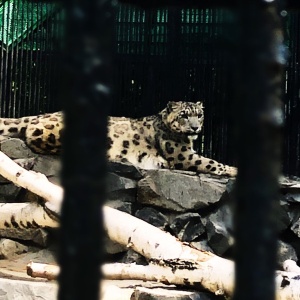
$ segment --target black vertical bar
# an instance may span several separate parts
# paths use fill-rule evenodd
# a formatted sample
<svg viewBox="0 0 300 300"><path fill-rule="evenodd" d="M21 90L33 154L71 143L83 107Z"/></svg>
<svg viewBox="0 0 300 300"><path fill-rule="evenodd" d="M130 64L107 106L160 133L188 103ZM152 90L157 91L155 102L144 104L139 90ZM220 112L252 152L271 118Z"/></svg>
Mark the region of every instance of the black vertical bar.
<svg viewBox="0 0 300 300"><path fill-rule="evenodd" d="M277 240L276 223L274 209L278 203L278 181L280 166L281 131L283 120L281 108L281 81L283 65L285 61L283 46L283 36L280 19L277 12L276 1L263 1L243 0L241 4L239 13L240 19L240 43L241 57L239 70L240 78L239 84L241 93L236 105L237 109L236 113L239 123L238 147L239 153L237 187L237 199L235 215L236 241L236 287L233 299L270 300L275 298L275 273L277 249Z"/></svg>
<svg viewBox="0 0 300 300"><path fill-rule="evenodd" d="M93 300L99 299L99 281L100 275L99 264L103 262L102 219L100 208L105 199L106 149L108 107L112 99L112 71L113 33L114 17L112 1L108 0L95 0L83 1L69 0L64 2L66 10L66 50L64 102L65 123L63 155L62 182L65 192L62 213L59 263L61 267L61 273L59 279L59 300L80 300L86 299Z"/></svg>

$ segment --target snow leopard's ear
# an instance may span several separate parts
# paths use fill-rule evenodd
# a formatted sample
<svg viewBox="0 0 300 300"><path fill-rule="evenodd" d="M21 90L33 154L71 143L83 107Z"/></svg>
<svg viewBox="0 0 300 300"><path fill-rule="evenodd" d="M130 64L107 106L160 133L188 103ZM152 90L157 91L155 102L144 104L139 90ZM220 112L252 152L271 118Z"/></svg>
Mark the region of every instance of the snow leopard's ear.
<svg viewBox="0 0 300 300"><path fill-rule="evenodd" d="M167 111L169 112L173 111L180 106L181 102L171 101L169 101L167 105Z"/></svg>
<svg viewBox="0 0 300 300"><path fill-rule="evenodd" d="M195 103L197 104L196 105L200 108L203 109L204 108L203 103L204 102L199 101Z"/></svg>

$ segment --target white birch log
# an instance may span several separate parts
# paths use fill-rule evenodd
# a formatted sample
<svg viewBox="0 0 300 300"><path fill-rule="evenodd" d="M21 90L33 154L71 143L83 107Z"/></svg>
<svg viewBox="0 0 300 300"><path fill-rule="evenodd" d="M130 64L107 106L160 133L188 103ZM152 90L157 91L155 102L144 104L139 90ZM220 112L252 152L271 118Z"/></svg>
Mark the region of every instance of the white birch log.
<svg viewBox="0 0 300 300"><path fill-rule="evenodd" d="M49 209L55 213L59 212L63 197L63 189L59 186L53 184L48 181L47 177L43 174L32 171L27 171L12 160L6 155L0 151L0 175L11 181L16 185L24 188L31 191L35 194L44 198L48 203L45 204Z"/></svg>
<svg viewBox="0 0 300 300"><path fill-rule="evenodd" d="M283 263L283 269L288 272L292 272L300 274L300 268L296 263L295 261L291 260L285 260Z"/></svg>
<svg viewBox="0 0 300 300"><path fill-rule="evenodd" d="M123 212L104 206L103 211L105 228L108 235L112 240L133 249L147 258L153 258L152 270L159 272L159 269L163 268L166 275L162 275L165 282L175 280L174 277L178 278L185 277L181 280L189 285L197 283L215 293L223 293L229 296L233 294L233 282L234 266L231 261L221 258L207 251L200 251L180 242L176 238L145 222ZM49 205L48 208L53 207L53 211L59 213L63 195L62 189L55 185L49 182L45 176L38 176L34 173L26 171L12 161L0 151L0 174L15 183L37 194L45 199ZM286 272L277 271L276 278L277 300L289 300L300 299L300 277L298 273ZM197 282L191 282L190 277L186 277L186 269L197 272ZM20 207L14 211L14 214L22 215ZM9 217L9 214L4 211L4 218ZM48 227L49 220L42 224ZM31 212L28 217L26 214L24 219L31 218ZM5 220L0 216L2 220L4 225ZM36 213L44 216L42 212ZM0 210L4 209L7 203Z"/></svg>
<svg viewBox="0 0 300 300"><path fill-rule="evenodd" d="M59 223L54 220L45 212L44 208L36 203L2 203L0 206L0 229L29 229L43 227L58 227Z"/></svg>
<svg viewBox="0 0 300 300"><path fill-rule="evenodd" d="M34 278L38 277L39 278L44 278L50 280L54 280L58 277L60 270L59 266L48 264L31 262L26 266L27 274L28 275Z"/></svg>
<svg viewBox="0 0 300 300"><path fill-rule="evenodd" d="M125 280L138 280L159 281L168 284L178 284L193 287L194 289L200 286L202 287L203 281L199 281L203 279L209 283L210 272L212 268L220 268L220 280L224 281L224 275L220 266L215 266L207 261L207 264L175 260L165 260L160 262L155 261L146 266L131 264L123 264L119 263L109 264L104 264L102 267L102 271L106 279ZM277 295L276 300L293 300L300 299L300 277L298 273L286 272L282 272L278 271L276 275L276 283ZM27 272L29 276L45 278L49 280L56 279L60 270L58 266L31 262L27 267ZM218 286L212 279L210 284L206 286L210 291L213 291L217 294L223 294L225 291ZM232 266L222 265L223 269L232 268ZM233 292L232 288L226 296L231 296ZM176 267L176 264L180 264L180 268Z"/></svg>
<svg viewBox="0 0 300 300"><path fill-rule="evenodd" d="M146 266L142 265L117 263L111 264L104 264L102 267L102 271L105 279L121 280L125 279L130 280L159 281L168 284L174 284L199 287L200 281L205 273L208 282L210 275L215 276L210 273L211 269L210 267L190 261L170 260L155 260ZM46 278L46 279L51 280L56 279L59 274L60 270L59 266L39 263L31 262L27 266L27 274L32 277ZM209 290L213 291L217 294L224 294L223 284L219 285L214 283L210 285ZM232 292L232 287L231 290L227 295ZM231 277L228 281L232 281ZM220 278L223 276L220 273Z"/></svg>

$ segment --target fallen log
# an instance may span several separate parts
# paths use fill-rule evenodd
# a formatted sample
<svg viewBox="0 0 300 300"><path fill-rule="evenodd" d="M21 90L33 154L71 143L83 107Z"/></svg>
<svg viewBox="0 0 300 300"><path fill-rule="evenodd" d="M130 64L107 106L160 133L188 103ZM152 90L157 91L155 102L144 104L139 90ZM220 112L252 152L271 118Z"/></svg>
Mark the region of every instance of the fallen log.
<svg viewBox="0 0 300 300"><path fill-rule="evenodd" d="M300 275L300 268L296 263L295 261L291 260L287 260L283 262L283 269L288 272L292 272L297 273Z"/></svg>
<svg viewBox="0 0 300 300"><path fill-rule="evenodd" d="M27 229L49 227L58 227L59 223L49 216L46 212L42 206L36 203L2 203L0 206L0 230L7 229L16 229L18 230L23 229Z"/></svg>
<svg viewBox="0 0 300 300"><path fill-rule="evenodd" d="M196 262L179 260L151 260L150 264L146 266L142 265L117 263L105 264L101 267L105 279L120 280L124 279L129 280L158 281L167 284L171 284L184 285L194 287L199 287L199 278L202 278L204 273L208 275L205 265L200 265ZM27 266L27 274L32 277L44 278L50 280L56 280L60 271L60 267L56 265L44 264L40 263L30 262ZM223 295L224 291L211 285L211 289L216 290L214 294Z"/></svg>
<svg viewBox="0 0 300 300"><path fill-rule="evenodd" d="M180 280L188 286L201 286L217 294L221 293L230 297L233 293L234 264L230 261L217 256L210 252L198 250L180 242L176 238L145 222L123 212L104 206L103 210L105 230L110 238L114 241L133 249L147 258L152 260L152 266L148 268L160 268L158 269L151 269L157 272L163 268L162 279L172 284L172 280ZM54 213L59 213L63 194L62 189L47 181L46 177L39 176L41 184L37 189L36 177L29 172L19 167L6 156L0 152L0 175L1 175L37 194L45 199L46 203L50 204L48 208L53 207ZM276 298L279 300L284 300L300 299L300 277L298 273L277 271L276 276ZM190 275L192 271L195 272L195 280ZM119 269L117 274L115 274L116 278L122 274ZM3 209L0 209L0 219L4 220L1 215ZM14 169L14 172L7 171L6 168ZM9 217L6 213L5 217ZM123 277L126 277L123 272Z"/></svg>
<svg viewBox="0 0 300 300"><path fill-rule="evenodd" d="M109 264L104 264L101 269L105 279L120 280L131 280L158 281L167 284L172 284L183 285L193 287L199 287L199 278L203 278L203 273L207 274L209 273L204 266L192 261L174 260L152 260L150 264L145 266L144 265L128 264L117 263ZM27 274L32 277L44 278L50 280L57 279L60 271L60 266L31 262L27 266ZM217 286L211 286L211 290L215 290L215 294L220 295L224 294L224 289L217 289ZM232 281L231 277L230 281Z"/></svg>
<svg viewBox="0 0 300 300"><path fill-rule="evenodd" d="M202 287L202 281L200 284L199 279L208 275L210 266L202 263L182 261L178 260L152 260L148 266L145 266L133 264L123 264L119 263L109 264L104 264L102 267L102 271L106 279L123 280L137 280L159 281L166 284L176 284L188 286L192 286L193 288ZM276 287L277 289L276 300L290 300L299 299L299 280L300 274L293 272L282 272L278 271L276 275ZM30 276L44 278L51 280L56 279L59 273L59 267L55 265L49 265L31 262L27 267L27 274ZM215 290L215 294L220 295L224 294L224 290L218 288L211 282L210 291ZM229 266L219 266L220 269L228 267Z"/></svg>
<svg viewBox="0 0 300 300"><path fill-rule="evenodd" d="M48 264L31 262L26 266L27 273L30 277L37 278L44 278L50 280L54 280L58 277L60 270L59 266Z"/></svg>
<svg viewBox="0 0 300 300"><path fill-rule="evenodd" d="M55 214L59 214L63 196L63 189L59 186L55 185L48 181L47 177L43 174L32 171L28 171L23 168L12 160L6 155L0 151L0 175L12 182L16 185L26 189L37 195L41 197L46 201L45 205Z"/></svg>

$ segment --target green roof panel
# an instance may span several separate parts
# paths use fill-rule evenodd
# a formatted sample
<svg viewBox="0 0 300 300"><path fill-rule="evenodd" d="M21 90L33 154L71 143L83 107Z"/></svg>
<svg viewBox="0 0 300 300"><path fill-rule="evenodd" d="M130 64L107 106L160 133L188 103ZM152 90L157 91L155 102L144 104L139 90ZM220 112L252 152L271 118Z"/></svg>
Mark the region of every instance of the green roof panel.
<svg viewBox="0 0 300 300"><path fill-rule="evenodd" d="M61 8L56 3L34 2L23 0L8 0L0 3L0 40L5 48L14 47L15 45L23 40L48 18L58 11Z"/></svg>

